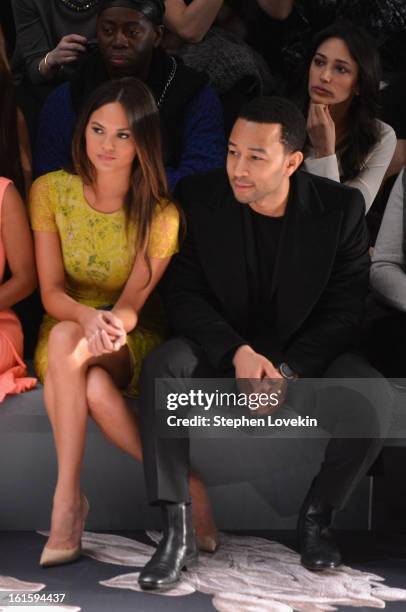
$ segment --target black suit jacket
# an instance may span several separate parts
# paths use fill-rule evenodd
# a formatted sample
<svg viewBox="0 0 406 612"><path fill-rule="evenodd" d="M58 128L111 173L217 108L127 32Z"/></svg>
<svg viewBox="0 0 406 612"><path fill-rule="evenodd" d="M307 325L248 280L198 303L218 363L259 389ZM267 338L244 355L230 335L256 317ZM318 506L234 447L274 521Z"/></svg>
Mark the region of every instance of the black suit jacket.
<svg viewBox="0 0 406 612"><path fill-rule="evenodd" d="M278 323L278 342L270 336L267 357L285 361L302 376L320 376L330 362L351 345L363 314L369 271L368 238L364 215L365 205L360 191L299 171L291 179L291 191L285 227L277 261L272 290L273 307ZM247 259L241 205L235 200L224 170L216 170L205 174L184 179L178 187L177 196L186 213L187 233L179 253L173 258L163 283L163 295L170 323L174 331L191 339L202 347L212 365L219 369L228 369L237 346L247 342L253 322L250 318L250 263Z"/></svg>

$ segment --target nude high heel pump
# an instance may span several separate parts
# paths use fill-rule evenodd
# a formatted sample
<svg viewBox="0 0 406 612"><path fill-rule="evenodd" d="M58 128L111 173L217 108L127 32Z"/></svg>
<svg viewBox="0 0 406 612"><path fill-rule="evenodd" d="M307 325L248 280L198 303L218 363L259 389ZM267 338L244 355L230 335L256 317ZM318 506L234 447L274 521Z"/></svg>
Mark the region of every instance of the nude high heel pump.
<svg viewBox="0 0 406 612"><path fill-rule="evenodd" d="M81 542L79 542L78 546L67 549L53 549L45 546L42 553L39 564L43 567L50 567L70 563L76 561L81 555L82 550L81 547ZM86 519L89 509L89 503L86 497L83 494L82 499L83 510L82 531L83 531Z"/></svg>
<svg viewBox="0 0 406 612"><path fill-rule="evenodd" d="M208 552L212 553L216 551L219 545L219 534L215 524L209 497L206 489L201 481L194 480L191 484L191 490L193 525L195 530L198 547L200 551Z"/></svg>

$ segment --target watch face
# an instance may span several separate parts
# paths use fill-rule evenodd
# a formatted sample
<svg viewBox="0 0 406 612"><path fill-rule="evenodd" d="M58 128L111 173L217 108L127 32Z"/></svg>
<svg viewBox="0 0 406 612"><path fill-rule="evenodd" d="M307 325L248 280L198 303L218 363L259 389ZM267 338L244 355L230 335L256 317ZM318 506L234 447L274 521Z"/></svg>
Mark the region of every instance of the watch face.
<svg viewBox="0 0 406 612"><path fill-rule="evenodd" d="M293 379L295 376L295 374L288 364L284 363L283 363L281 364L280 365L280 371L283 377L289 380L289 379Z"/></svg>

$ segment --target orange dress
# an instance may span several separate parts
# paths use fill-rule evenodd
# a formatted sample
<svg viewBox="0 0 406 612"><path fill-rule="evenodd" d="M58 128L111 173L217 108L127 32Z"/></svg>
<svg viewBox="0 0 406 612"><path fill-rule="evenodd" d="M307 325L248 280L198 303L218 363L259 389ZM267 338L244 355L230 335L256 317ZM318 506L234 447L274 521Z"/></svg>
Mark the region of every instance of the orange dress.
<svg viewBox="0 0 406 612"><path fill-rule="evenodd" d="M25 391L34 387L36 383L36 378L26 377L26 367L22 359L23 353L23 334L21 325L16 315L11 309L0 311L0 403L7 394L16 394ZM5 190L11 181L0 176L0 285L2 281L6 260L5 250L2 239L2 229L1 225L2 211Z"/></svg>

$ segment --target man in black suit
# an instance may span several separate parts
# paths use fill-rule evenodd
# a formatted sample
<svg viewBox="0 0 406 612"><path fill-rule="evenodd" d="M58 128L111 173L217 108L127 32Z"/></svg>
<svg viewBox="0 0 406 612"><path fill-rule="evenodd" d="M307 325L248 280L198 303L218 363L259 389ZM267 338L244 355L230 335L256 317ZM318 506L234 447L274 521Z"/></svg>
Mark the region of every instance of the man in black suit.
<svg viewBox="0 0 406 612"><path fill-rule="evenodd" d="M257 98L243 109L230 134L226 173L221 170L183 180L177 193L187 216L187 235L164 280L164 296L171 325L177 335L149 355L143 366L140 387L140 419L149 502L163 505L165 534L154 556L140 574L139 583L145 589L167 588L178 580L181 569L197 560L188 493L189 439L164 436L157 425L164 408L155 390L156 379L169 379L176 383L189 378L232 377L257 381L259 390L273 390L300 413L303 409L294 397L295 379L310 377L371 377L364 394L352 389L341 395L336 387L317 416L331 433L320 472L316 476L300 512L298 528L302 565L315 571L340 565L340 552L329 530L333 510L343 505L349 493L377 456L389 419L380 383L359 356L348 354L362 318L369 273L368 238L364 219L365 207L360 191L299 171L307 132L303 117L295 106L282 98Z"/></svg>

